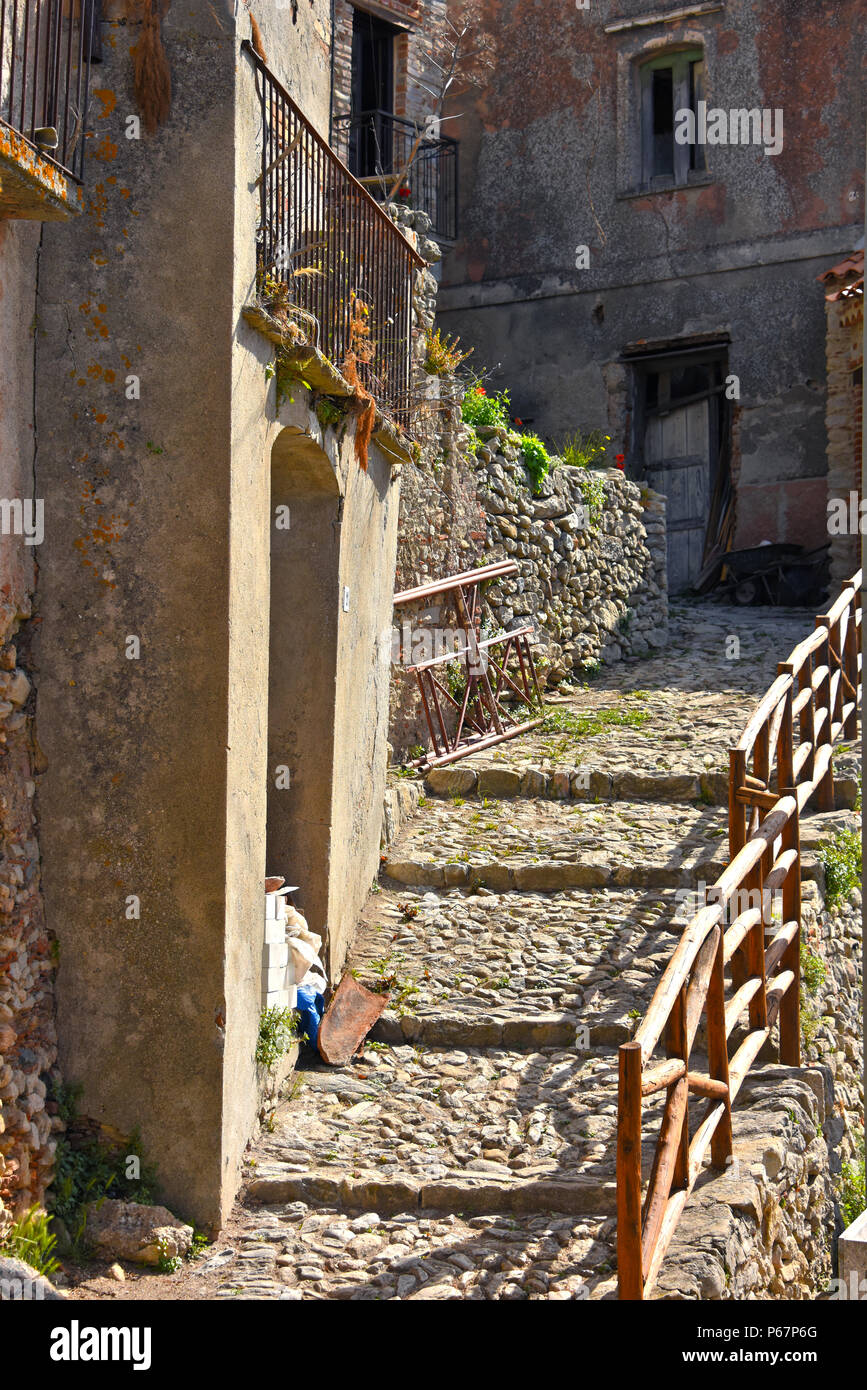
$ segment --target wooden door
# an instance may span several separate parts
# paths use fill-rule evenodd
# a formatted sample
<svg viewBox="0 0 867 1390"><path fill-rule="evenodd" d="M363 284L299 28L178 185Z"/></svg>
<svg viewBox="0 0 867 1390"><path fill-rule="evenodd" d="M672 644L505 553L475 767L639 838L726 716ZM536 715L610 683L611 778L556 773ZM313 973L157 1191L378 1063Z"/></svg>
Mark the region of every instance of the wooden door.
<svg viewBox="0 0 867 1390"><path fill-rule="evenodd" d="M645 470L648 485L667 498L667 551L669 592L678 592L689 588L701 569L710 501L710 438L709 401L705 399L680 407L673 407L667 414L650 416L645 433Z"/></svg>

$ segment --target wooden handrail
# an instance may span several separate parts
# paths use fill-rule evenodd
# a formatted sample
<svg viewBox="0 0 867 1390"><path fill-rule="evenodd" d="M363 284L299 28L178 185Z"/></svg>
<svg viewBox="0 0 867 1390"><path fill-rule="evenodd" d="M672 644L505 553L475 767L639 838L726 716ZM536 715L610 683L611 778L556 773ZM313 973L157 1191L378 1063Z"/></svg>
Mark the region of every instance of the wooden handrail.
<svg viewBox="0 0 867 1390"><path fill-rule="evenodd" d="M715 900L700 907L684 931L633 1039L620 1047L617 1144L618 1298L641 1301L651 1290L709 1148L712 1166L721 1170L732 1157L731 1108L743 1081L777 1027L781 1062L800 1066L799 966L801 919L800 815L814 795L821 810L834 809L832 756L839 737L856 738L862 661L858 650L862 573L856 573L827 613L817 617L815 630L794 649L754 711L730 756L729 805L730 861L708 892ZM642 1099L663 1091L666 1096L642 1209ZM689 1058L703 1017L706 1024L708 1071L691 1070ZM706 1099L706 1110L690 1141L689 1095ZM782 892L782 922L766 945L765 937L774 929L769 914L770 894ZM746 1013L750 1024L730 1057L728 1041ZM664 1034L667 1060L650 1061ZM725 965L731 969L730 995L726 1000ZM731 922L725 920L733 904L738 911ZM741 911L742 892L749 905Z"/></svg>

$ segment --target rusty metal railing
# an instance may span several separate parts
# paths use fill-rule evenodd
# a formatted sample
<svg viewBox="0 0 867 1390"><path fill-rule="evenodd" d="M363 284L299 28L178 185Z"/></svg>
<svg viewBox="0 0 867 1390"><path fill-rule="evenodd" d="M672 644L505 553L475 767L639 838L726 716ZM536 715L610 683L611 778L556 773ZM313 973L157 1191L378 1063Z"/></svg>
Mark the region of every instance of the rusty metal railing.
<svg viewBox="0 0 867 1390"><path fill-rule="evenodd" d="M411 311L414 272L426 263L303 115L271 70L245 40L243 48L256 66L262 118L261 214L258 257L260 273L286 283L307 324L314 323L315 345L341 371L349 355L356 354L355 366L362 384L386 412L401 423L408 424L411 410ZM359 305L369 351L357 352Z"/></svg>
<svg viewBox="0 0 867 1390"><path fill-rule="evenodd" d="M408 674L415 675L433 750L415 761L418 767L441 766L523 734L542 723L542 696L529 642L534 628L526 626L482 639L481 630L483 603L482 584L519 573L516 562L505 560L394 594L394 607L405 607L440 599L454 608L461 645L456 649L406 667ZM460 673L456 690L450 690L444 682L448 666Z"/></svg>
<svg viewBox="0 0 867 1390"><path fill-rule="evenodd" d="M66 0L0 0L0 120L26 139L43 156L53 161L75 180L82 181L85 146L84 129L88 97L91 54L95 33L96 0L81 0L77 6Z"/></svg>
<svg viewBox="0 0 867 1390"><path fill-rule="evenodd" d="M732 1105L745 1078L777 1026L780 1061L787 1065L800 1066L800 969L801 893L800 816L815 794L820 810L834 810L833 751L838 738L856 739L861 697L861 571L856 572L828 612L816 618L816 630L795 648L754 712L730 757L729 804L730 862L711 889L715 900L701 907L684 932L632 1041L620 1046L617 1147L618 1279L620 1299L642 1300L649 1295L709 1148L712 1167L723 1170L732 1157ZM664 1095L660 1125L642 1203L643 1102ZM690 1126L690 1097L707 1102L696 1126ZM691 1060L703 1024L706 1065ZM770 896L781 889L782 921L774 920ZM652 1061L661 1039L666 1059Z"/></svg>
<svg viewBox="0 0 867 1390"><path fill-rule="evenodd" d="M453 242L458 236L457 194L459 141L440 134L423 134L417 123L378 109L335 117L335 128L348 142L348 164L354 175L379 200L394 198L428 214L433 235ZM403 176L396 188L397 175Z"/></svg>

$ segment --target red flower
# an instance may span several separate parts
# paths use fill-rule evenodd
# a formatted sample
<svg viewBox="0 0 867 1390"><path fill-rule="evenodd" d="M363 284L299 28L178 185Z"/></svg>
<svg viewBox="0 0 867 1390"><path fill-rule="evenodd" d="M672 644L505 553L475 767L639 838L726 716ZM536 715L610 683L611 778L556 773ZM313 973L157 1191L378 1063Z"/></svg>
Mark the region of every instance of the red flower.
<svg viewBox="0 0 867 1390"><path fill-rule="evenodd" d="M486 396L486 391L484 387L478 386L475 392L478 395L482 396Z"/></svg>
<svg viewBox="0 0 867 1390"><path fill-rule="evenodd" d="M615 460L616 464L621 465L625 463L625 455L621 453L621 454L616 455Z"/></svg>
<svg viewBox="0 0 867 1390"><path fill-rule="evenodd" d="M515 418L515 423L519 426L523 427L523 422L520 418L516 417Z"/></svg>

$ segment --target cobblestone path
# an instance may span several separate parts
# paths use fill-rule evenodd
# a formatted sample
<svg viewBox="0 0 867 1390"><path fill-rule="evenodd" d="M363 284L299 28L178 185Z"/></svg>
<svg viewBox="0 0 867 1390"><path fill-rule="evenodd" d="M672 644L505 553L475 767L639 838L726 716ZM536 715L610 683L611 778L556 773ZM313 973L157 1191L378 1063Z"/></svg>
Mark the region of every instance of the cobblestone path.
<svg viewBox="0 0 867 1390"><path fill-rule="evenodd" d="M237 1213L207 1258L166 1281L187 1297L371 1300L598 1299L615 1296L614 1158L617 1045L631 1036L694 904L689 891L718 874L727 851L724 799L727 749L790 649L812 625L808 614L700 606L675 612L669 650L651 660L625 666L557 702L559 726L431 775L417 812L387 852L379 887L370 895L349 964L365 984L391 987L391 1004L362 1055L347 1069L302 1068L290 1083L291 1097L253 1148ZM854 793L854 751L837 760L843 802ZM730 659L732 636L740 642L740 659ZM589 787L575 780L581 769L592 774Z"/></svg>

